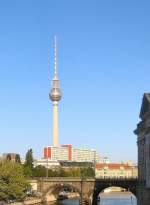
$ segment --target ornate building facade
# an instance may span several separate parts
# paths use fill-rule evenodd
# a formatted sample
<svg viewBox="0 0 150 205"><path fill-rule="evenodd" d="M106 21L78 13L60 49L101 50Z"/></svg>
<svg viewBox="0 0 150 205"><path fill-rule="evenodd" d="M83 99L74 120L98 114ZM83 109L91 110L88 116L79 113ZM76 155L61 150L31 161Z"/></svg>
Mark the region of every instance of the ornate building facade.
<svg viewBox="0 0 150 205"><path fill-rule="evenodd" d="M140 117L141 121L139 122L135 131L133 132L137 135L138 155L138 179L139 183L138 192L138 205L149 205L150 203L150 93L145 93L143 97L143 99L140 113Z"/></svg>
<svg viewBox="0 0 150 205"><path fill-rule="evenodd" d="M97 164L96 165L96 169L95 171L96 177L105 178L137 178L138 174L137 166L136 165L125 163L127 164L119 163L99 163Z"/></svg>

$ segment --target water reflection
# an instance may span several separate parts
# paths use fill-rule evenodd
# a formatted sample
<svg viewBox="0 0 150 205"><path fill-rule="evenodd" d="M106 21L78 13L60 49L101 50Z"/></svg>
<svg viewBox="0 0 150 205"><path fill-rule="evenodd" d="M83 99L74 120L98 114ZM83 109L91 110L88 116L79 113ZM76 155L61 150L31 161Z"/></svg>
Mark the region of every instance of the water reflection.
<svg viewBox="0 0 150 205"><path fill-rule="evenodd" d="M49 203L49 205L79 205L79 199L66 199L68 200L58 201L53 203Z"/></svg>
<svg viewBox="0 0 150 205"><path fill-rule="evenodd" d="M127 193L110 193L108 194L102 194L100 195L101 199L100 201L100 205L137 205L137 201L135 196L133 194Z"/></svg>
<svg viewBox="0 0 150 205"><path fill-rule="evenodd" d="M135 196L129 193L110 193L108 194L101 194L100 196L101 198L99 203L97 204L102 205L137 205L137 201ZM79 205L79 199L66 199L68 200L59 201L51 203L48 204L50 205Z"/></svg>

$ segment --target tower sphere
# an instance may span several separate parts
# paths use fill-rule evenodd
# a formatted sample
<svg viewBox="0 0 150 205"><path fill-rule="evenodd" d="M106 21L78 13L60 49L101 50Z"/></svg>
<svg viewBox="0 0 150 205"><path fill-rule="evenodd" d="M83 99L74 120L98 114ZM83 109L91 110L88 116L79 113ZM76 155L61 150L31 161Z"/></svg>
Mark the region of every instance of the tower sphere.
<svg viewBox="0 0 150 205"><path fill-rule="evenodd" d="M59 86L59 80L57 79L53 79L52 84L52 88L49 94L49 98L53 101L60 101L62 96Z"/></svg>
<svg viewBox="0 0 150 205"><path fill-rule="evenodd" d="M62 96L61 92L59 88L52 88L52 89L49 94L49 98L53 101L60 101Z"/></svg>

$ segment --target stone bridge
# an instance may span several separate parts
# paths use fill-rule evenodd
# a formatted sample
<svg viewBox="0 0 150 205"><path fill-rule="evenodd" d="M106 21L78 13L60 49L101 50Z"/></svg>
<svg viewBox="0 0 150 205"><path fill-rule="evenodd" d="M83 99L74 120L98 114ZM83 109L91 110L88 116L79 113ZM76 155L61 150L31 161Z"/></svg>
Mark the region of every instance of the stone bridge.
<svg viewBox="0 0 150 205"><path fill-rule="evenodd" d="M97 205L97 198L99 194L100 193L105 189L112 186L125 188L125 189L131 191L136 197L137 195L138 181L136 178L81 178L73 177L75 178L65 177L51 177L49 178L42 178L36 179L37 189L37 191L42 193L43 199L45 201L53 201L58 199L59 192L64 188L70 188L72 189L79 194L80 200L80 204L95 205Z"/></svg>
<svg viewBox="0 0 150 205"><path fill-rule="evenodd" d="M105 189L109 187L120 187L125 189L129 191L138 198L137 194L138 192L138 179L136 178L107 178L105 179L103 178L99 179L97 179L95 180L95 184L93 193L92 202L93 205L97 205L97 198L99 194L100 193Z"/></svg>

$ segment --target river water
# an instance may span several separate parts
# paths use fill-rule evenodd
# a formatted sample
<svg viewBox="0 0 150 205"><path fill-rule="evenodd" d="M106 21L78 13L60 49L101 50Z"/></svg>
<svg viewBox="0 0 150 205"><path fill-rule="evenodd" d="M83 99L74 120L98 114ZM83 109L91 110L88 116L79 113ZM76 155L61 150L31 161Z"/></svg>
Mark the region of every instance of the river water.
<svg viewBox="0 0 150 205"><path fill-rule="evenodd" d="M136 197L129 193L112 193L110 194L101 194L101 199L100 203L97 204L101 205L137 205ZM77 199L69 199L67 200L60 201L58 202L48 204L50 205L79 205L79 200Z"/></svg>

